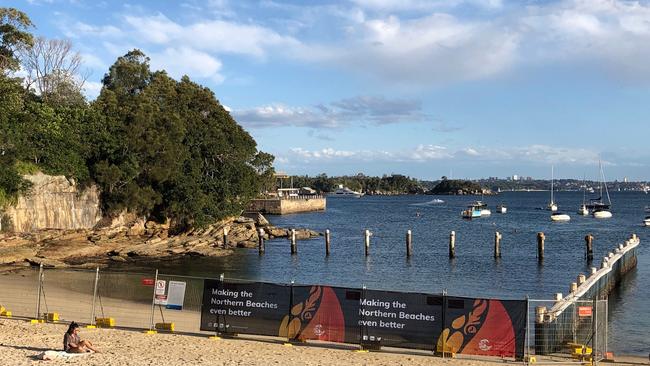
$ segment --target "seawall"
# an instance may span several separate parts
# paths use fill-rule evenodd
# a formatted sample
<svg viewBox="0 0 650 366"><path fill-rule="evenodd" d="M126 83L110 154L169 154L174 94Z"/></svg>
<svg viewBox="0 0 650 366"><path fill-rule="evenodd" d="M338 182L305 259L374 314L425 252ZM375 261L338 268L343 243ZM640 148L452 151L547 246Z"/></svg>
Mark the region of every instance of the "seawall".
<svg viewBox="0 0 650 366"><path fill-rule="evenodd" d="M278 214L276 215L315 211L324 211L326 208L326 198L322 196L319 195L315 196L302 196L289 198L263 199L256 199L252 200L248 211L259 212L265 214Z"/></svg>

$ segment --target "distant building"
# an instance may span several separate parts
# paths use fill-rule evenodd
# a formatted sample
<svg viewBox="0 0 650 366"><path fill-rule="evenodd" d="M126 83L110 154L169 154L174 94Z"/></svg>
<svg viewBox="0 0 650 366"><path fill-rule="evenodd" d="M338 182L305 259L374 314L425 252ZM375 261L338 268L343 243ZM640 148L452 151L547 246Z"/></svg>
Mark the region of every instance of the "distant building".
<svg viewBox="0 0 650 366"><path fill-rule="evenodd" d="M518 181L519 180L519 176L515 174L515 175L512 176L512 180L514 181Z"/></svg>

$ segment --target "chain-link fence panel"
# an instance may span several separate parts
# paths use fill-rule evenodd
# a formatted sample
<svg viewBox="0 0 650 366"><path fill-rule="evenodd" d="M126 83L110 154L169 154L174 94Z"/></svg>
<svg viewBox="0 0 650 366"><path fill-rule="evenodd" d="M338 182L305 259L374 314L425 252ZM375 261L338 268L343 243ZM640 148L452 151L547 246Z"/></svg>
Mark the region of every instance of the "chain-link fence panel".
<svg viewBox="0 0 650 366"><path fill-rule="evenodd" d="M169 330L173 322L174 331L200 333L201 307L202 303L204 278L163 274L158 274L158 289L154 306L154 325L159 323L158 330Z"/></svg>
<svg viewBox="0 0 650 366"><path fill-rule="evenodd" d="M27 318L33 318L37 317L37 312L39 285L39 268L30 268L16 272L0 274L0 313L5 312L5 314L0 316L6 316L10 314L12 317Z"/></svg>
<svg viewBox="0 0 650 366"><path fill-rule="evenodd" d="M535 359L537 363L551 362L556 363L576 363L596 361L602 359L606 352L607 346L607 300L578 300L569 302L540 300L530 300L529 305L528 344L527 354Z"/></svg>
<svg viewBox="0 0 650 366"><path fill-rule="evenodd" d="M51 321L75 322L93 324L92 314L94 286L96 274L96 270L76 270L44 269L43 273L41 286L40 309L41 318Z"/></svg>
<svg viewBox="0 0 650 366"><path fill-rule="evenodd" d="M119 327L145 329L151 328L151 316L152 304L155 281L155 273L136 273L114 272L100 270L97 288L97 294L95 304L95 318L110 319L115 322L112 325Z"/></svg>

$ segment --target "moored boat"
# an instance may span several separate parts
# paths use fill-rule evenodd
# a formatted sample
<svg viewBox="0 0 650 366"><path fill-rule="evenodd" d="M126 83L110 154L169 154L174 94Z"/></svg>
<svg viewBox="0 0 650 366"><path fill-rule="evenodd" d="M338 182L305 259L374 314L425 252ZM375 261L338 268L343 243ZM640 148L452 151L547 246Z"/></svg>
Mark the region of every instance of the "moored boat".
<svg viewBox="0 0 650 366"><path fill-rule="evenodd" d="M579 215L585 216L589 215L589 211L586 205L587 204L582 204L579 209L578 212Z"/></svg>
<svg viewBox="0 0 650 366"><path fill-rule="evenodd" d="M343 197L354 197L358 198L362 197L365 193L355 191L346 187L345 187L341 184L339 184L338 187L333 193L334 196Z"/></svg>
<svg viewBox="0 0 650 366"><path fill-rule="evenodd" d="M551 220L554 221L569 221L570 219L570 215L558 212L556 212L551 214Z"/></svg>
<svg viewBox="0 0 650 366"><path fill-rule="evenodd" d="M554 201L553 189L554 179L554 169L552 165L552 175L550 193L550 201L548 205L547 206L547 210L550 210L551 212L555 212L558 210L558 206L557 205Z"/></svg>
<svg viewBox="0 0 650 366"><path fill-rule="evenodd" d="M607 218L611 218L612 214L610 210L611 204L611 199L608 190L604 175L603 169L601 163L599 163L600 173L600 188L599 186L600 194L597 199L590 199L590 204L586 207L592 209L592 214L594 218L602 219ZM604 186L607 199L607 204L603 201L602 196L603 186Z"/></svg>
<svg viewBox="0 0 650 366"><path fill-rule="evenodd" d="M496 212L499 213L506 213L507 211L507 207L503 204L501 204L496 207Z"/></svg>
<svg viewBox="0 0 650 366"><path fill-rule="evenodd" d="M646 226L650 226L650 216L646 216L646 218L644 220L644 225Z"/></svg>

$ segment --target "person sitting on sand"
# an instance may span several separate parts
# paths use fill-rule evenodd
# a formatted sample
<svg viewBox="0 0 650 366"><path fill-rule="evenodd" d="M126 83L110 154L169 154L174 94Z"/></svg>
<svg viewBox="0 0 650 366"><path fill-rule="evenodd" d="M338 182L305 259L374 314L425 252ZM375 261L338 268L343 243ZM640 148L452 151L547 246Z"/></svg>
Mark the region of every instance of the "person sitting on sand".
<svg viewBox="0 0 650 366"><path fill-rule="evenodd" d="M84 353L92 351L95 352L99 352L93 345L90 341L85 340L81 340L78 334L79 330L79 326L76 322L72 322L69 327L64 336L64 351L70 353Z"/></svg>

